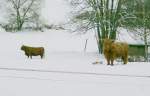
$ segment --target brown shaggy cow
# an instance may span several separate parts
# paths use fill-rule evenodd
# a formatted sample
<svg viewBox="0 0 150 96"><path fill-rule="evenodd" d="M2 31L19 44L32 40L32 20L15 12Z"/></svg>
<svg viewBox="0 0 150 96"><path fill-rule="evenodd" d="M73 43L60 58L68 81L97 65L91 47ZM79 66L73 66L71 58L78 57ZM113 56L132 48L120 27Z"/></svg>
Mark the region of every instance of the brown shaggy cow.
<svg viewBox="0 0 150 96"><path fill-rule="evenodd" d="M42 60L43 56L44 56L44 47L31 47L23 45L21 47L22 48L20 49L24 51L26 56L28 56L29 59L29 56L32 60L32 56L36 56L40 55Z"/></svg>
<svg viewBox="0 0 150 96"><path fill-rule="evenodd" d="M107 64L110 65L110 61L112 66L114 61L116 58L122 57L120 58L123 60L124 64L127 64L128 60L128 44L127 43L119 42L114 42L114 40L110 39L104 39L103 45L103 49L104 55L107 61Z"/></svg>

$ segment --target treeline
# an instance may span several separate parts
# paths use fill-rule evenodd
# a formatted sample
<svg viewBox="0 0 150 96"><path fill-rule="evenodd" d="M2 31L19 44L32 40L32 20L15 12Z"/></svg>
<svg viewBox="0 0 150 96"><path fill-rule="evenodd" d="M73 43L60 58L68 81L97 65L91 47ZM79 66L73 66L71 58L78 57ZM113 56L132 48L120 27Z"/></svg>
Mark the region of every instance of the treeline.
<svg viewBox="0 0 150 96"><path fill-rule="evenodd" d="M2 8L6 10L3 12L7 13L5 15L5 22L1 23L1 27L2 27L7 31L19 31L23 29L23 28L27 28L32 27L35 29L40 30L42 25L42 21L40 19L41 6L42 0L2 0L0 5L4 7ZM7 6L4 6L5 5Z"/></svg>
<svg viewBox="0 0 150 96"><path fill-rule="evenodd" d="M0 22L0 26L4 28L7 31L20 31L25 29L32 30L38 30L43 31L43 28L50 29L64 29L61 25L47 24L46 24L44 20L41 20L45 18L41 17L41 13L42 9L41 11L42 4L45 2L42 0L2 0L0 6L0 7L3 7L3 11L5 11L2 13L6 13L4 18L5 22ZM1 8L0 9L1 11Z"/></svg>

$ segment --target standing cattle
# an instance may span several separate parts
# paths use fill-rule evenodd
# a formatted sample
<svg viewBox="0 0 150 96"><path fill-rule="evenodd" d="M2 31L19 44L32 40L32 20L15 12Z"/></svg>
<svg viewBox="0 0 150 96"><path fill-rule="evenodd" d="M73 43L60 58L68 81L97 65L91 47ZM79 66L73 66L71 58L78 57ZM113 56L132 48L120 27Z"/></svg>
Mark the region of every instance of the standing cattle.
<svg viewBox="0 0 150 96"><path fill-rule="evenodd" d="M20 49L24 51L26 56L28 56L29 59L29 56L32 60L32 56L36 56L40 55L42 60L43 56L44 56L44 47L31 47L23 45L21 47L22 48Z"/></svg>
<svg viewBox="0 0 150 96"><path fill-rule="evenodd" d="M123 60L124 64L127 64L128 60L128 44L127 43L119 42L114 42L114 40L108 39L104 39L103 45L103 49L104 55L107 61L107 64L110 65L110 61L112 66L114 61L116 58L122 57L120 58Z"/></svg>

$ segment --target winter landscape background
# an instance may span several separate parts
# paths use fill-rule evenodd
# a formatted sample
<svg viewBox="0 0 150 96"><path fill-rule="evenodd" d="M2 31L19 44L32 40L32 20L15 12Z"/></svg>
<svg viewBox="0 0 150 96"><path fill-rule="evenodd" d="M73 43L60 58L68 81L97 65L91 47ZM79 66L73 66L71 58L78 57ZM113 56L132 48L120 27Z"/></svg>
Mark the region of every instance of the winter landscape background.
<svg viewBox="0 0 150 96"><path fill-rule="evenodd" d="M115 62L114 66L108 66L105 59L103 55L99 54L98 50L97 43L94 32L89 32L85 34L78 34L72 33L68 30L59 29L43 29L43 31L37 31L25 30L18 32L7 32L2 28L0 28L0 45L1 43L0 51L1 55L0 56L0 95L3 96L66 96L127 96L150 96L149 88L150 90L150 62L130 62L126 65L123 65L122 62ZM42 10L41 14L44 21L49 24L61 24L68 21L67 17L71 9L64 0L45 0L42 6ZM43 46L45 49L45 54L44 59L40 59L40 56L34 57L30 59L25 56L23 51L20 50L22 45L37 46ZM0 7L1 13L5 13L3 7ZM86 40L88 40L86 48L86 52L84 49ZM97 64L92 64L96 61L101 62ZM1 23L4 19L3 17L1 17ZM132 38L128 40L132 43Z"/></svg>

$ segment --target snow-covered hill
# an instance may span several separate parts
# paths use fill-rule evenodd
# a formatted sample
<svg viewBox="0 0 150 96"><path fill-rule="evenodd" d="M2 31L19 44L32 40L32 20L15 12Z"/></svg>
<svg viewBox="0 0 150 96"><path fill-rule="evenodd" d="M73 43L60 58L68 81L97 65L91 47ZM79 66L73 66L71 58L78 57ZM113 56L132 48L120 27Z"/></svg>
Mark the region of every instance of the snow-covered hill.
<svg viewBox="0 0 150 96"><path fill-rule="evenodd" d="M79 35L71 34L63 30L48 30L44 32L20 32L12 33L0 31L0 45L1 43L0 52L0 59L1 57L0 64L0 95L5 96L56 96L102 96L146 96L150 95L149 91L150 87L150 73L149 69L150 67L150 63L130 62L126 65L124 65L119 62L115 62L115 66L107 66L104 57L98 54L95 38L93 33L89 33L84 35ZM33 57L33 59L28 59L20 49L23 44L31 46L43 46L46 51L45 58L41 60L40 57ZM87 48L86 52L84 52L84 46L86 39L88 39ZM102 64L92 64L95 60L101 61Z"/></svg>

